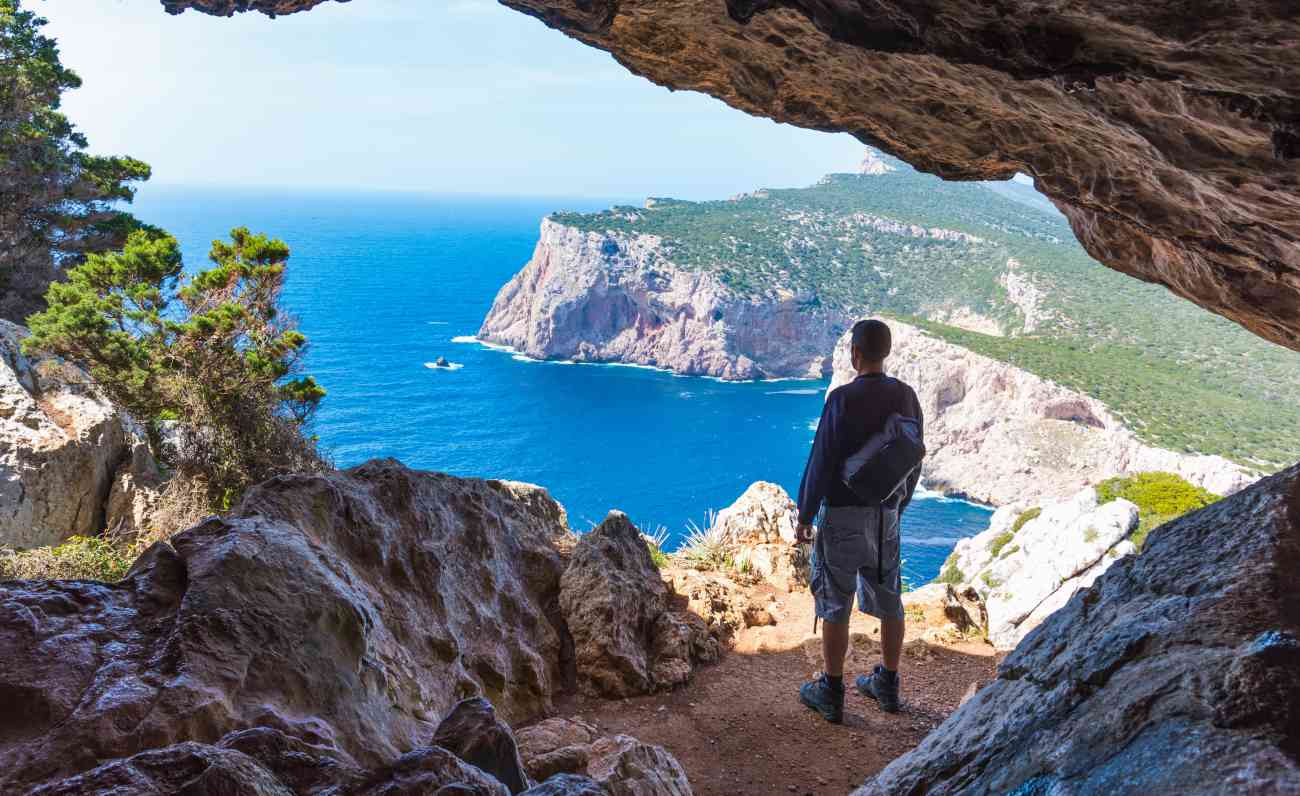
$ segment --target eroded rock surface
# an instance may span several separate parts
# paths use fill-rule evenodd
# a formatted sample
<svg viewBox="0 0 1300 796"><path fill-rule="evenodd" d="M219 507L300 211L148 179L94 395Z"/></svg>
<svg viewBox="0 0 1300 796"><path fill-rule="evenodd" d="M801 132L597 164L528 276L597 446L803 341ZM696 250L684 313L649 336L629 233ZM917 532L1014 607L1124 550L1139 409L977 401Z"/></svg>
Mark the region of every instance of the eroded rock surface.
<svg viewBox="0 0 1300 796"><path fill-rule="evenodd" d="M661 747L643 743L626 735L600 736L596 728L578 719L555 717L518 732L520 747L529 771L536 776L547 775L558 781L564 775L589 777L603 793L619 796L689 796L692 791L682 767L672 755Z"/></svg>
<svg viewBox="0 0 1300 796"><path fill-rule="evenodd" d="M886 364L889 373L914 386L925 417L926 459L923 466L923 483L942 491L959 493L996 506L1017 501L1066 500L1085 487L1118 474L1165 470L1218 494L1233 494L1257 477L1220 456L1180 454L1145 444L1100 402L1020 369L939 340L910 325L890 319L894 349ZM854 378L847 333L837 344L832 389Z"/></svg>
<svg viewBox="0 0 1300 796"><path fill-rule="evenodd" d="M738 296L712 273L676 268L656 236L584 232L546 218L531 261L500 290L477 336L483 341L510 346L534 358L651 365L682 374L741 379L787 376L821 377L830 373L830 349L845 325L844 315L812 305L808 298L791 293L752 300Z"/></svg>
<svg viewBox="0 0 1300 796"><path fill-rule="evenodd" d="M644 538L623 513L613 512L579 541L561 581L559 604L574 640L578 685L597 695L612 697L634 696L685 683L695 663L717 660L719 646L700 617L672 610L669 592L652 560Z"/></svg>
<svg viewBox="0 0 1300 796"><path fill-rule="evenodd" d="M344 768L373 769L429 742L442 715L465 696L487 695L507 719L519 720L544 711L566 675L558 605L562 561L556 545L570 534L557 504L536 487L415 472L390 461L374 461L340 474L276 478L254 489L230 517L209 520L149 549L122 583L11 582L0 585L0 702L0 793L85 771L101 762L187 741L212 744L233 731L262 727L322 750Z"/></svg>
<svg viewBox="0 0 1300 796"><path fill-rule="evenodd" d="M1030 633L1000 667L997 681L979 691L915 749L894 762L855 794L867 796L900 794L1013 793L1272 794L1300 792L1300 619L1296 599L1300 566L1300 470L1298 466L1261 481L1234 496L1153 530L1141 555L1122 558Z"/></svg>

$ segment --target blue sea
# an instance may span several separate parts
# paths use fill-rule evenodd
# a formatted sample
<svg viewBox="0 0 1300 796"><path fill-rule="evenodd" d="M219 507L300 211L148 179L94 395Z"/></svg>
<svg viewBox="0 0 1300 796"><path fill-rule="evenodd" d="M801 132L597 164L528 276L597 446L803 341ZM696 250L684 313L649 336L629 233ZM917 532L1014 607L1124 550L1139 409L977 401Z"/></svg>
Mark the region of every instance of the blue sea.
<svg viewBox="0 0 1300 796"><path fill-rule="evenodd" d="M728 506L755 480L770 480L795 494L827 384L821 381L733 383L674 375L640 367L536 362L471 340L499 288L529 260L541 218L554 210L597 210L615 200L508 198L360 193L314 193L147 186L136 200L135 214L172 232L182 242L188 269L203 266L210 243L239 224L286 240L292 251L284 300L311 341L307 370L329 391L314 424L324 449L341 468L375 457L396 457L411 466L466 476L521 480L544 485L566 507L572 527L581 531L600 521L610 509L622 509L642 528L666 527L672 548L685 536L688 520L703 525L707 512ZM983 507L926 493L904 517L905 573L915 585L934 578L956 540L985 529L990 512ZM428 367L440 355L455 363L455 370Z"/></svg>

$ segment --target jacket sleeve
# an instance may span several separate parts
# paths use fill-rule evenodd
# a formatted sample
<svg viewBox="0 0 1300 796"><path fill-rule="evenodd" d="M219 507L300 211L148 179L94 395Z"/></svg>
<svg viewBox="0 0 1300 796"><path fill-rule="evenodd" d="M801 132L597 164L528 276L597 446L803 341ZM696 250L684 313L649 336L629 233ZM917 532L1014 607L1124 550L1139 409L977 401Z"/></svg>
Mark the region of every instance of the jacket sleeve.
<svg viewBox="0 0 1300 796"><path fill-rule="evenodd" d="M828 494L832 481L838 475L832 471L835 465L836 435L840 412L839 403L833 394L825 403L811 451L805 469L799 490L798 503L798 519L801 524L811 524L819 511L823 500Z"/></svg>
<svg viewBox="0 0 1300 796"><path fill-rule="evenodd" d="M919 466L908 479L905 495L899 506L900 515L905 508L909 505L920 480L921 469ZM923 412L914 391L909 390L910 400L909 412L917 421L921 436L922 445L924 442L924 421Z"/></svg>

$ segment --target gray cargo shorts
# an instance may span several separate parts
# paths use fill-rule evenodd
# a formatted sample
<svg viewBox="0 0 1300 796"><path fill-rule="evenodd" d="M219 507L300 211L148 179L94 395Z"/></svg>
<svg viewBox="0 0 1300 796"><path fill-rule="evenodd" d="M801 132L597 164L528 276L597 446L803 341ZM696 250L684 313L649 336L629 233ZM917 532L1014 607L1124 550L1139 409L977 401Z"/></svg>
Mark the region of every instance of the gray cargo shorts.
<svg viewBox="0 0 1300 796"><path fill-rule="evenodd" d="M855 590L860 611L876 617L902 619L899 512L892 508L827 506L814 545L811 563L811 587L815 600L816 615L826 622L844 624L849 620ZM883 516L883 533L879 533Z"/></svg>

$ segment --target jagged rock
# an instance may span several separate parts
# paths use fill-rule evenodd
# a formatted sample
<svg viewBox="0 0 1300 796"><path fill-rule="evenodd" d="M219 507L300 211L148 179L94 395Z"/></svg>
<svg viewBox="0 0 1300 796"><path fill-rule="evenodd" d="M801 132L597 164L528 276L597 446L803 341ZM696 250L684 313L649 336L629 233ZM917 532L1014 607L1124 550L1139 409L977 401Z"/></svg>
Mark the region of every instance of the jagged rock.
<svg viewBox="0 0 1300 796"><path fill-rule="evenodd" d="M612 796L691 796L692 791L684 770L673 756L661 747L648 745L626 735L598 739L591 747L588 774Z"/></svg>
<svg viewBox="0 0 1300 796"><path fill-rule="evenodd" d="M50 358L29 359L19 349L27 329L0 319L0 545L24 548L56 544L73 535L94 535L105 528L107 503L120 467L143 447L130 420L104 397L83 371Z"/></svg>
<svg viewBox="0 0 1300 796"><path fill-rule="evenodd" d="M894 761L856 795L991 793L1275 794L1300 792L1300 652L1295 605L1300 557L1300 470L1298 466L1261 481L1236 495L1153 530L1141 555L1121 559L1032 631L1002 663L996 680L976 693L914 750Z"/></svg>
<svg viewBox="0 0 1300 796"><path fill-rule="evenodd" d="M686 609L703 620L711 636L724 645L729 643L738 631L748 626L745 616L745 610L750 604L750 596L734 580L718 573L688 569L684 570L673 568L664 573L670 580L672 591L686 601Z"/></svg>
<svg viewBox="0 0 1300 796"><path fill-rule="evenodd" d="M579 719L554 717L517 731L515 735L519 751L529 775L538 781L547 780L557 773L585 772L588 760L590 744L599 736L598 730L593 726Z"/></svg>
<svg viewBox="0 0 1300 796"><path fill-rule="evenodd" d="M607 792L596 782L587 777L571 774L559 774L525 792L525 796L606 796Z"/></svg>
<svg viewBox="0 0 1300 796"><path fill-rule="evenodd" d="M601 524L581 538L561 579L560 606L575 643L577 671L581 687L599 695L617 697L648 693L656 688L651 654L657 618L667 610L668 594L639 531L623 513L613 511Z"/></svg>
<svg viewBox="0 0 1300 796"><path fill-rule="evenodd" d="M714 526L735 548L736 564L780 589L794 591L807 586L809 574L806 549L793 545L797 520L797 506L781 486L772 483L760 481L754 483L731 505L719 511L714 520Z"/></svg>
<svg viewBox="0 0 1300 796"><path fill-rule="evenodd" d="M433 743L450 751L458 757L499 780L513 795L528 789L530 783L510 728L498 720L491 703L482 698L472 698L459 702L442 721L434 735Z"/></svg>
<svg viewBox="0 0 1300 796"><path fill-rule="evenodd" d="M890 319L894 349L886 369L915 388L924 413L927 456L922 470L925 484L996 505L1020 501L1063 500L1087 486L1116 475L1145 471L1170 471L1217 494L1232 494L1257 477L1222 457L1181 454L1146 445L1100 402L1019 369L929 336L914 326ZM837 344L832 389L854 378L847 334Z"/></svg>
<svg viewBox="0 0 1300 796"><path fill-rule="evenodd" d="M846 322L842 314L811 305L807 298L790 293L759 303L736 294L711 273L675 268L657 236L585 232L546 218L531 262L500 290L477 336L484 341L510 346L531 357L653 365L683 374L738 379L784 376L821 377L830 373L829 351Z"/></svg>
<svg viewBox="0 0 1300 796"><path fill-rule="evenodd" d="M608 697L625 697L679 685L688 679L694 664L712 662L719 654L717 641L711 637L708 626L697 616L670 610L670 594L651 558L646 544L639 531L622 512L613 512L598 526L581 538L562 577L559 604L575 645L576 668L580 686L591 693Z"/></svg>
<svg viewBox="0 0 1300 796"><path fill-rule="evenodd" d="M121 583L11 581L0 585L0 702L0 793L83 772L102 762L185 741L212 743L230 732L263 726L327 750L340 767L373 769L428 741L441 716L464 696L488 695L506 718L520 719L545 711L562 680L562 620L556 607L562 563L555 544L570 532L555 520L563 513L539 488L411 471L392 461L374 461L342 473L277 478L255 487L229 518L211 519L150 548Z"/></svg>

